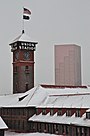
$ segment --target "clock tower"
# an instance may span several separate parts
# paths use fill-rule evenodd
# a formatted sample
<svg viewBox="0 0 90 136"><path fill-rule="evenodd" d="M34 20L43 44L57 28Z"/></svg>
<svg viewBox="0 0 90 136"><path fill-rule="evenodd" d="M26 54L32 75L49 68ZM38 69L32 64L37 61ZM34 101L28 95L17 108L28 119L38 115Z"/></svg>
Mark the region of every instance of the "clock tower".
<svg viewBox="0 0 90 136"><path fill-rule="evenodd" d="M32 42L28 36L24 33L24 30L23 30L21 35L16 38L12 43L10 43L11 48L11 52L13 52L13 93L23 93L34 87L34 62L35 64L34 59L34 50L35 52L37 42Z"/></svg>

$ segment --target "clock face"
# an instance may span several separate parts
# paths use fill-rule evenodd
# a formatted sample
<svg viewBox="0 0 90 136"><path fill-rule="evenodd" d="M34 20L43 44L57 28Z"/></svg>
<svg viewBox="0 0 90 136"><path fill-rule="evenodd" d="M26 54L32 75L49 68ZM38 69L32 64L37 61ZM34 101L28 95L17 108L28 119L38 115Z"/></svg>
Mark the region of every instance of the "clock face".
<svg viewBox="0 0 90 136"><path fill-rule="evenodd" d="M25 60L29 60L30 58L30 52L26 51L25 53L24 51L24 58Z"/></svg>
<svg viewBox="0 0 90 136"><path fill-rule="evenodd" d="M15 58L18 59L19 59L19 52L16 52L15 54Z"/></svg>

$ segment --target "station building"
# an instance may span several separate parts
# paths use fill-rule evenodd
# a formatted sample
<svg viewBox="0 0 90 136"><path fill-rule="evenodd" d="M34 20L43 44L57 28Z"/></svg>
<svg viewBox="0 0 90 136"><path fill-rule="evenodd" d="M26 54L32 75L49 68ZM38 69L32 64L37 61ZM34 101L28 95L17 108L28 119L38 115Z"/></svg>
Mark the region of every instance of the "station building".
<svg viewBox="0 0 90 136"><path fill-rule="evenodd" d="M55 134L59 135L76 136L90 136L90 91L90 87L86 86L65 86L45 85L40 85L35 87L24 93L12 94L13 95L0 96L0 115L8 126L9 130L19 132L41 132Z"/></svg>

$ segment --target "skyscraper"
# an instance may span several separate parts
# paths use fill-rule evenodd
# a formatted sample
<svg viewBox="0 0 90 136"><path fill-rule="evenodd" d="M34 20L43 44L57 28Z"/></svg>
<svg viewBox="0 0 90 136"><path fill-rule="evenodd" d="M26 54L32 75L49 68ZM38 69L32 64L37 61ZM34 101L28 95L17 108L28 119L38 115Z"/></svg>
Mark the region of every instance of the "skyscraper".
<svg viewBox="0 0 90 136"><path fill-rule="evenodd" d="M73 44L65 44L63 45L55 45L55 84L58 85L69 85L78 86L82 84L81 81L81 47L77 45Z"/></svg>

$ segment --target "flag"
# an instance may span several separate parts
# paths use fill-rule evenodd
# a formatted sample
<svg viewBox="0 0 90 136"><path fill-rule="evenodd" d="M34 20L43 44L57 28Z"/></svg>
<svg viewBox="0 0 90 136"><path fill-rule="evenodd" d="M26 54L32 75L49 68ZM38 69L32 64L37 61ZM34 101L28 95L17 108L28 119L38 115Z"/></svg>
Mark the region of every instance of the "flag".
<svg viewBox="0 0 90 136"><path fill-rule="evenodd" d="M29 14L30 16L31 12L31 11L25 8L24 9L24 14Z"/></svg>
<svg viewBox="0 0 90 136"><path fill-rule="evenodd" d="M31 18L29 16L23 15L23 19L29 20Z"/></svg>
<svg viewBox="0 0 90 136"><path fill-rule="evenodd" d="M23 19L28 20L30 19L31 11L25 8L23 8Z"/></svg>

